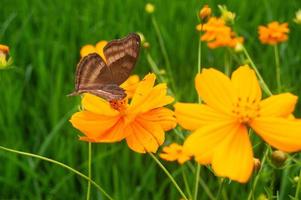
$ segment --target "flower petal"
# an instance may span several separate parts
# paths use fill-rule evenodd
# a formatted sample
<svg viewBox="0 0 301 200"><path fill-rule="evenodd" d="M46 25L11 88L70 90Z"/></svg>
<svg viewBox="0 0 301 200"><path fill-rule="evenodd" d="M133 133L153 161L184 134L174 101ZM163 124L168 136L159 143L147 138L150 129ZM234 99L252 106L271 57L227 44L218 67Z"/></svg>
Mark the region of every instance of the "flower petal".
<svg viewBox="0 0 301 200"><path fill-rule="evenodd" d="M92 113L92 112L85 111L81 111L76 113L72 115L70 121L74 127L78 129L86 135L87 137L92 138L96 138L102 135L103 134L116 124L118 120L118 117L112 116L104 116Z"/></svg>
<svg viewBox="0 0 301 200"><path fill-rule="evenodd" d="M141 115L140 114L140 118L144 120L148 120L155 123L160 124L164 131L167 131L171 129L175 128L176 124L176 120L174 117L174 112L169 109L162 107L160 108L154 109L147 112Z"/></svg>
<svg viewBox="0 0 301 200"><path fill-rule="evenodd" d="M211 161L215 150L222 142L227 136L235 126L235 121L231 120L233 121L227 120L229 121L221 121L215 122L198 129L190 135L189 135L184 144L184 148L187 153L195 156L196 160L202 164L209 164Z"/></svg>
<svg viewBox="0 0 301 200"><path fill-rule="evenodd" d="M160 145L162 145L165 139L165 135L163 130L159 125L145 120L139 119L138 120L139 116L132 124L131 122L132 132L126 138L128 144L131 149L135 151L140 153L151 152L155 153Z"/></svg>
<svg viewBox="0 0 301 200"><path fill-rule="evenodd" d="M231 179L239 182L244 183L248 181L252 173L254 164L253 159L253 153L252 148L246 127L242 125L238 125L237 127L228 132L228 136L216 150L213 157L212 162L212 167L214 171L218 176L227 177Z"/></svg>
<svg viewBox="0 0 301 200"><path fill-rule="evenodd" d="M86 45L81 48L80 53L81 57L87 56L89 54L97 52L96 51L95 47L92 45Z"/></svg>
<svg viewBox="0 0 301 200"><path fill-rule="evenodd" d="M190 103L177 103L174 105L175 109L175 113L177 121L182 127L188 130L195 130L211 122L214 122L222 120L228 120L229 116L219 112L206 105L202 104Z"/></svg>
<svg viewBox="0 0 301 200"><path fill-rule="evenodd" d="M227 76L220 72L212 68L209 69L204 69L203 68L202 73L198 74L197 75L195 79L195 84L198 94L204 101L209 106L221 112L228 113L226 114L231 114L231 111L232 103L235 97L234 95L234 91L232 87L232 84L230 80Z"/></svg>
<svg viewBox="0 0 301 200"><path fill-rule="evenodd" d="M256 132L260 137L272 146L283 151L290 152L301 151L301 120L293 120L277 117L261 117L255 119L250 125Z"/></svg>
<svg viewBox="0 0 301 200"><path fill-rule="evenodd" d="M232 73L232 75L231 80L238 96L238 97L246 99L248 99L251 101L259 102L259 99L260 101L262 95L260 86L255 73L248 65L245 65L240 67Z"/></svg>
<svg viewBox="0 0 301 200"><path fill-rule="evenodd" d="M260 116L268 117L286 117L290 115L294 111L297 101L298 97L290 93L281 93L283 94L275 95L274 95L265 99L260 102Z"/></svg>
<svg viewBox="0 0 301 200"><path fill-rule="evenodd" d="M109 102L94 95L87 93L85 93L82 100L83 109L100 115L111 116L116 116L120 113L118 111L112 108Z"/></svg>

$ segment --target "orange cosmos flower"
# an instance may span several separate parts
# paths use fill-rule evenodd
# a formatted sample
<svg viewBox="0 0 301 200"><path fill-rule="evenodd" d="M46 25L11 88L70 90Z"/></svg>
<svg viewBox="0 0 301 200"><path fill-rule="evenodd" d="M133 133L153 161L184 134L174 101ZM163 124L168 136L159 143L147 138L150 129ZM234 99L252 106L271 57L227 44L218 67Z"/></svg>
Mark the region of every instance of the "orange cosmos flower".
<svg viewBox="0 0 301 200"><path fill-rule="evenodd" d="M260 41L264 44L268 44L272 45L276 44L280 42L286 41L288 38L287 33L289 33L288 23L284 23L280 24L279 22L275 21L268 24L267 27L263 26L259 26L258 30L259 36Z"/></svg>
<svg viewBox="0 0 301 200"><path fill-rule="evenodd" d="M134 95L140 79L138 75L133 75L129 77L125 82L120 85L120 87L121 87L126 90L127 98L132 98Z"/></svg>
<svg viewBox="0 0 301 200"><path fill-rule="evenodd" d="M81 58L82 57L83 57L89 54L94 53L98 53L105 61L105 55L104 57L103 49L107 43L107 41L101 40L103 41L99 41L95 46L89 44L82 47L80 51Z"/></svg>
<svg viewBox="0 0 301 200"><path fill-rule="evenodd" d="M158 148L165 141L165 135L164 131L170 130L176 126L176 121L171 110L163 107L173 101L172 97L166 95L167 88L166 84L159 84L155 86L154 85L156 77L154 74L148 74L138 85L134 95L130 103L128 104L126 99L119 101L109 102L91 94L85 94L82 100L82 104L83 110L74 114L70 120L73 126L81 131L85 135L79 139L91 142L116 142L125 139L129 147L133 150L140 153L151 152L156 152Z"/></svg>
<svg viewBox="0 0 301 200"><path fill-rule="evenodd" d="M275 148L288 152L301 151L301 121L286 118L293 112L297 101L297 96L287 93L272 96L262 100L262 96L261 89L254 71L247 66L242 66L232 73L231 79L222 73L214 69L204 69L201 73L196 76L195 83L196 88L199 95L203 100L204 104L180 103L175 104L175 113L178 123L183 127L194 132L187 139L184 144L184 148L190 153L194 155L197 161L203 164L212 164L212 168L218 176L228 177L239 182L244 182L248 181L254 166L252 146L248 134L248 127L251 127L262 139Z"/></svg>
<svg viewBox="0 0 301 200"><path fill-rule="evenodd" d="M202 25L200 24L196 26L197 30L201 30L205 33L201 36L201 40L204 41L208 42L207 44L209 48L214 48L221 47L225 46L233 48L235 47L237 43L243 43L243 38L241 37L237 37L230 27L226 25L225 21L221 18L211 17L208 21L208 22Z"/></svg>
<svg viewBox="0 0 301 200"><path fill-rule="evenodd" d="M178 163L182 164L189 160L190 160L190 155L184 150L183 146L180 145L175 143L172 143L171 145L164 147L162 152L160 155L161 158L168 161L178 161Z"/></svg>

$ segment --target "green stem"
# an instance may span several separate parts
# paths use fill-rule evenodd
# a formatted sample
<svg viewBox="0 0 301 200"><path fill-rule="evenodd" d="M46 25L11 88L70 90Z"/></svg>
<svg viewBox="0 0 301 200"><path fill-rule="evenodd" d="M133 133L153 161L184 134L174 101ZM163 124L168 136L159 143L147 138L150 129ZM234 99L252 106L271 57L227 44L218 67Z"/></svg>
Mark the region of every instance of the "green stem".
<svg viewBox="0 0 301 200"><path fill-rule="evenodd" d="M258 172L255 178L250 192L249 193L247 200L255 199L254 198L254 193L259 179L264 165L269 151L269 147L267 145L266 150L262 158L261 167Z"/></svg>
<svg viewBox="0 0 301 200"><path fill-rule="evenodd" d="M163 165L156 157L153 153L149 152L149 154L155 161L159 166L165 173L174 185L178 191L181 195L183 199L188 200L188 199L177 183L170 173L169 172Z"/></svg>
<svg viewBox="0 0 301 200"><path fill-rule="evenodd" d="M294 199L297 200L301 199L301 170L300 170L298 183L295 195Z"/></svg>
<svg viewBox="0 0 301 200"><path fill-rule="evenodd" d="M276 74L277 88L278 92L281 92L281 72L280 68L279 53L277 44L274 45L275 62L276 70Z"/></svg>
<svg viewBox="0 0 301 200"><path fill-rule="evenodd" d="M187 193L189 197L189 199L192 199L192 194L190 189L189 184L187 180L187 176L186 175L184 166L180 167L182 168L182 174L186 190Z"/></svg>
<svg viewBox="0 0 301 200"><path fill-rule="evenodd" d="M245 55L249 61L251 65L251 66L254 70L257 75L262 88L265 92L267 94L270 96L272 96L272 93L265 82L258 70L258 69L253 61L250 56L245 47L243 45L243 51Z"/></svg>
<svg viewBox="0 0 301 200"><path fill-rule="evenodd" d="M160 30L156 20L154 16L152 14L152 17L151 17L154 28L157 35L160 47L166 64L166 66L169 76L172 77L172 73L171 67L169 59L166 48L165 47L164 41ZM174 92L175 90L175 85L173 79L174 78L170 78L171 80L171 85L173 89Z"/></svg>
<svg viewBox="0 0 301 200"><path fill-rule="evenodd" d="M200 168L200 164L197 163L197 166L195 176L195 181L194 196L194 200L197 200L198 192L199 184L200 170L201 166Z"/></svg>
<svg viewBox="0 0 301 200"><path fill-rule="evenodd" d="M22 155L39 159L55 164L63 168L67 169L72 172L78 175L87 180L96 187L99 191L105 195L108 199L113 200L113 199L110 195L106 193L104 189L99 186L96 182L92 180L88 177L80 172L69 166L58 161L42 156L30 153L25 152L12 149L1 146L0 145L0 149L6 151Z"/></svg>
<svg viewBox="0 0 301 200"><path fill-rule="evenodd" d="M202 44L201 40L199 40L198 47L198 63L197 70L198 68L198 73L200 73L201 69L202 62L201 64L202 58Z"/></svg>
<svg viewBox="0 0 301 200"><path fill-rule="evenodd" d="M219 200L221 196L225 181L225 179L223 178L220 184L216 198L216 200Z"/></svg>
<svg viewBox="0 0 301 200"><path fill-rule="evenodd" d="M91 178L91 166L92 150L92 144L90 141L88 144L88 176L90 180ZM89 200L90 200L91 183L90 181L89 181L88 180L87 193L86 199Z"/></svg>

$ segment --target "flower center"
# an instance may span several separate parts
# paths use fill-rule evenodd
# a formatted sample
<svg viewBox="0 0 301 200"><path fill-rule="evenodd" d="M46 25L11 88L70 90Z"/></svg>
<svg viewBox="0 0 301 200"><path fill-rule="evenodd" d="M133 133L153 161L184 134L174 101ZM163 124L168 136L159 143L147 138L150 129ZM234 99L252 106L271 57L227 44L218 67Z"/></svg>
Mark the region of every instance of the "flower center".
<svg viewBox="0 0 301 200"><path fill-rule="evenodd" d="M254 118L259 117L260 106L258 101L254 99L250 99L249 97L245 98L243 98L239 97L236 102L237 103L234 103L232 112L237 118L240 123L249 124Z"/></svg>
<svg viewBox="0 0 301 200"><path fill-rule="evenodd" d="M126 110L128 103L127 104L128 100L129 99L125 98L121 100L112 100L109 102L112 108L120 112L122 112Z"/></svg>

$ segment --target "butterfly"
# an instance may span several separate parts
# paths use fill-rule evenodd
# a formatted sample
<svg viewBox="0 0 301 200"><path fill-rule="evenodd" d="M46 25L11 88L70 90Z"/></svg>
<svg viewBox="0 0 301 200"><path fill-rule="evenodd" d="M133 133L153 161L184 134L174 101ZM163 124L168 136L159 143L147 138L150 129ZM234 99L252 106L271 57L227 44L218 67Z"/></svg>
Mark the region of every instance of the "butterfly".
<svg viewBox="0 0 301 200"><path fill-rule="evenodd" d="M133 69L137 61L139 55L140 47L140 38L138 34L132 33L127 36L121 39L114 40L109 42L103 49L105 60L97 53L92 53L82 58L80 62L78 63L76 71L75 84L75 90L68 96L78 95L84 93L90 93L94 95L98 96L108 101L120 100L126 97L125 90L118 86L127 80Z"/></svg>

